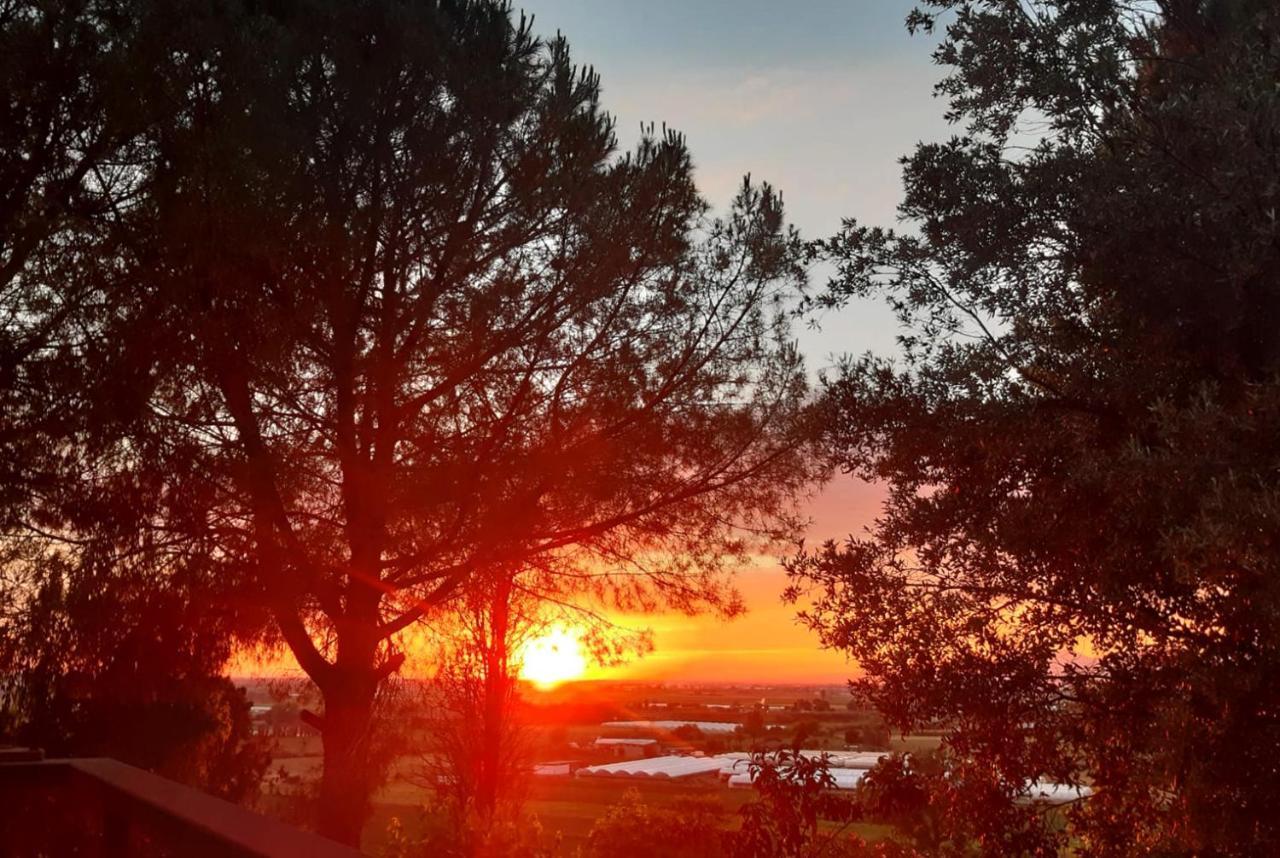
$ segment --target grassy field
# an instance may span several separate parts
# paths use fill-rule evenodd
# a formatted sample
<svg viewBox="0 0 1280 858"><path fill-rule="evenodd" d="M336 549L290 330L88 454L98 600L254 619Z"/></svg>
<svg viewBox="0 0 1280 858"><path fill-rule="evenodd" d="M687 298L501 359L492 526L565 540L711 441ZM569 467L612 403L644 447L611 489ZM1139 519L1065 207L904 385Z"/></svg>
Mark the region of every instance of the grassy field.
<svg viewBox="0 0 1280 858"><path fill-rule="evenodd" d="M687 798L712 798L724 809L726 828L736 828L742 806L755 800L755 792L744 789L732 789L713 783L670 783L606 779L540 778L534 784L526 806L527 811L538 820L547 836L560 841L563 854L570 855L584 842L596 820L605 814L610 806L620 803L626 791L633 790L650 806L662 806ZM375 805L373 817L367 829L363 849L375 856L385 842L387 827L392 817L398 818L408 834L419 836L426 822L420 792L417 801L406 801L408 790L401 788L383 792L382 797ZM845 829L871 841L883 839L891 832L887 826L858 824Z"/></svg>

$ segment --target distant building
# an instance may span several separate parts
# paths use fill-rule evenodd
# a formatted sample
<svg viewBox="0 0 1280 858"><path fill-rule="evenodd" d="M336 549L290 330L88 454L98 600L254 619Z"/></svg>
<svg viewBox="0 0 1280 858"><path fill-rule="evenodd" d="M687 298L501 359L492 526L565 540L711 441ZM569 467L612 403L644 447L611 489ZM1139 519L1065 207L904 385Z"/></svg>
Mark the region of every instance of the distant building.
<svg viewBox="0 0 1280 858"><path fill-rule="evenodd" d="M613 757L620 760L635 760L654 756L658 750L658 743L656 739L646 738L612 738L602 737L596 739L593 744L596 749L608 752Z"/></svg>

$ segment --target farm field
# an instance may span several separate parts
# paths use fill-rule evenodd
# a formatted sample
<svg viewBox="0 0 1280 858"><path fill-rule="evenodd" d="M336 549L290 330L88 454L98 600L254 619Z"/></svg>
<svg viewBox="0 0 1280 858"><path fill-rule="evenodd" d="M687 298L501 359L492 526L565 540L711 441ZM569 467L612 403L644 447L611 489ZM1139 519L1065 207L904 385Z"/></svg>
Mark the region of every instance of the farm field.
<svg viewBox="0 0 1280 858"><path fill-rule="evenodd" d="M526 808L551 838L558 838L565 855L572 854L574 848L584 842L596 820L605 814L610 807L621 802L628 791L635 791L647 805L662 806L685 799L712 797L724 809L726 827L735 827L741 807L755 800L754 791L709 784L687 784L605 779L541 778L533 785ZM419 790L419 802L403 800L408 798L408 790L395 789L382 795L386 799L394 796L396 800L379 800L375 805L373 821L366 830L365 850L375 855L385 841L387 827L392 817L398 818L408 834L418 835L426 823L422 801L427 797ZM860 824L847 828L869 841L884 839L891 832L888 826Z"/></svg>
<svg viewBox="0 0 1280 858"><path fill-rule="evenodd" d="M761 735L708 735L678 744L680 751L716 753L790 744L800 737L803 747L839 751L851 748L849 734L876 721L874 714L848 706L848 693L840 687L758 686L669 687L595 682L570 684L548 691L528 690L527 733L533 761L574 760L580 765L597 764L614 759L594 745L596 738L644 733L643 729L603 726L607 721L744 721L752 711L763 714L767 730ZM664 806L687 798L711 799L722 809L726 827L737 826L742 806L757 799L751 789L732 789L710 778L673 781L597 778L533 777L525 809L551 841L560 841L562 854L571 855L585 840L595 823L632 790L650 806ZM389 824L394 817L407 836L417 838L440 823L429 814L433 795L416 777L421 758L408 754L394 761L387 782L375 793L372 819L365 830L364 850L377 855L387 840ZM286 818L302 815L296 796L313 789L321 774L322 746L317 734L272 736L272 756L263 803L265 810ZM928 753L940 745L940 732L904 736L886 735L888 751ZM884 839L889 833L888 827L867 824L849 827L866 840ZM405 733L409 746L422 745L412 737L429 726L416 724ZM666 743L673 737L651 730Z"/></svg>

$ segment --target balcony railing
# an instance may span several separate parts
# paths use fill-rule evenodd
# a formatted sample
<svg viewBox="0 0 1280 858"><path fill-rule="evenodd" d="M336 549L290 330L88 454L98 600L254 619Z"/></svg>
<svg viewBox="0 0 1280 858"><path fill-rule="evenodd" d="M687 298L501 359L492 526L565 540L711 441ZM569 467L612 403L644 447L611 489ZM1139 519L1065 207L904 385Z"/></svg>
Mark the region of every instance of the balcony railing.
<svg viewBox="0 0 1280 858"><path fill-rule="evenodd" d="M0 751L0 854L17 858L35 858L143 856L147 858L234 856L271 856L277 858L359 858L357 851L118 761L104 758L41 759L38 752Z"/></svg>

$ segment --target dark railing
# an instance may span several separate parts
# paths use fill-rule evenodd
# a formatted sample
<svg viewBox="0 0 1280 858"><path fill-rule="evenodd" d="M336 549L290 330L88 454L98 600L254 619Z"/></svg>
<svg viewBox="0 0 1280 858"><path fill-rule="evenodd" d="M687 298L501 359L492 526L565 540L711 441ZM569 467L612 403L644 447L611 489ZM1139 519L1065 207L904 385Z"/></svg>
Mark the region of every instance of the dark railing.
<svg viewBox="0 0 1280 858"><path fill-rule="evenodd" d="M359 858L355 850L126 764L104 758L41 759L39 754L13 750L0 753L0 854L17 858L35 858L144 856L148 858L234 856L268 856L280 858Z"/></svg>

